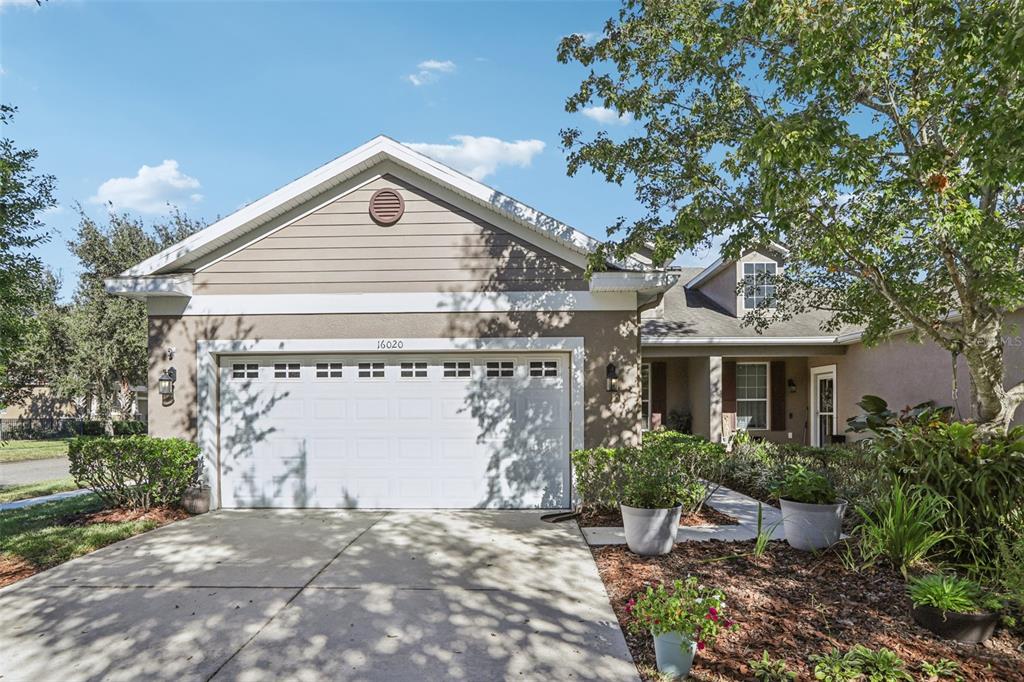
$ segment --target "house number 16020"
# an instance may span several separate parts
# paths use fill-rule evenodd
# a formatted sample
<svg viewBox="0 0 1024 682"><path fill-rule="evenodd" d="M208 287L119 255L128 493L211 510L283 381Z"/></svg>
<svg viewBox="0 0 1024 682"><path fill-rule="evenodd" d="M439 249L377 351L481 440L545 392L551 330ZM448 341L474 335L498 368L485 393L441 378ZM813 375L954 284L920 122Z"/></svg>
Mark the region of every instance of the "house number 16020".
<svg viewBox="0 0 1024 682"><path fill-rule="evenodd" d="M378 350L393 350L402 349L404 344L402 340L394 339L382 339L378 341Z"/></svg>

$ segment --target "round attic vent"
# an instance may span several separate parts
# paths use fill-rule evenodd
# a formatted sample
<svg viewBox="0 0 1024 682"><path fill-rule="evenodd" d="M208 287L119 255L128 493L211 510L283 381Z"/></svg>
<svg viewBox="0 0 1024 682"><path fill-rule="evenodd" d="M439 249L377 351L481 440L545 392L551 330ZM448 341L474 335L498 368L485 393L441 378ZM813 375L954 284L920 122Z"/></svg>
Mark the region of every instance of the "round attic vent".
<svg viewBox="0 0 1024 682"><path fill-rule="evenodd" d="M404 212L404 201L402 197L396 190L385 188L375 191L369 200L369 212L374 221L385 226L395 224L402 216Z"/></svg>

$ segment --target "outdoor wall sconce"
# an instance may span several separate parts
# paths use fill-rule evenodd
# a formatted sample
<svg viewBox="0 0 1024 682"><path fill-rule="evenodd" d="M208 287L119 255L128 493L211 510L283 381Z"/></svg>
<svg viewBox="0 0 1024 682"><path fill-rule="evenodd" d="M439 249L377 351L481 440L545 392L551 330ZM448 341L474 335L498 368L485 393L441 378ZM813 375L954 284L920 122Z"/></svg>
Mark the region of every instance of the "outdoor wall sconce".
<svg viewBox="0 0 1024 682"><path fill-rule="evenodd" d="M618 373L616 365L613 363L609 363L606 368L606 388L608 392L616 392L619 390L618 385Z"/></svg>
<svg viewBox="0 0 1024 682"><path fill-rule="evenodd" d="M176 369L172 367L163 372L158 379L158 392L165 400L169 399L173 396L174 388L174 384L176 380Z"/></svg>
<svg viewBox="0 0 1024 682"><path fill-rule="evenodd" d="M794 379L790 378L787 381L788 392L792 393L796 393L797 389L796 383Z"/></svg>

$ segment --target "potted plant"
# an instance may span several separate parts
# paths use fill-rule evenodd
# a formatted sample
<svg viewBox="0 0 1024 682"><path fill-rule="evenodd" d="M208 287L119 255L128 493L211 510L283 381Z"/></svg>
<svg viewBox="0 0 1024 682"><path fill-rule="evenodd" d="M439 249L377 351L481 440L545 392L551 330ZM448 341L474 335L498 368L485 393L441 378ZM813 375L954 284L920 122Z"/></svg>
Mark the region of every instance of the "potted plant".
<svg viewBox="0 0 1024 682"><path fill-rule="evenodd" d="M908 593L913 604L912 615L915 622L941 637L965 643L980 643L991 637L996 627L1002 605L996 597L984 593L980 586L972 581L953 576L940 574L930 574L912 579L908 585Z"/></svg>
<svg viewBox="0 0 1024 682"><path fill-rule="evenodd" d="M841 534L841 523L848 501L839 499L833 486L825 476L802 465L789 465L782 481L776 485L773 492L778 496L782 512L784 529L787 542L798 550L813 550L825 548L839 541Z"/></svg>
<svg viewBox="0 0 1024 682"><path fill-rule="evenodd" d="M668 441L657 440L638 448L625 448L618 451L615 469L616 484L627 546L636 554L647 556L668 554L674 546L683 504L692 504L702 499L704 486L686 471L683 458L675 447Z"/></svg>
<svg viewBox="0 0 1024 682"><path fill-rule="evenodd" d="M638 598L629 600L625 608L630 617L629 628L636 633L649 633L653 636L658 670L663 673L683 677L688 675L696 653L711 645L723 630L733 631L738 628L727 616L723 591L702 586L695 577L690 576L683 580L674 580L668 588L664 583L648 587Z"/></svg>
<svg viewBox="0 0 1024 682"><path fill-rule="evenodd" d="M192 516L209 512L211 503L211 487L203 481L203 461L201 457L196 457L195 464L190 476L189 485L184 489L181 499L181 507Z"/></svg>

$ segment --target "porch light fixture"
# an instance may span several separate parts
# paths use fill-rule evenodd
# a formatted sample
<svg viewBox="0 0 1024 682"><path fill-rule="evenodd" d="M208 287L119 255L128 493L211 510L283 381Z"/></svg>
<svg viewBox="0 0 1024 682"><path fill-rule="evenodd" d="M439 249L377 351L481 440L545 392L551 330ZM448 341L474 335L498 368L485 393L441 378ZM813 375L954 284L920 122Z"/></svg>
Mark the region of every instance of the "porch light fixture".
<svg viewBox="0 0 1024 682"><path fill-rule="evenodd" d="M613 363L609 363L606 368L606 388L608 392L618 392L619 389L618 384L618 373L616 365Z"/></svg>
<svg viewBox="0 0 1024 682"><path fill-rule="evenodd" d="M790 377L787 381L787 388L790 393L797 393L797 386L795 380Z"/></svg>
<svg viewBox="0 0 1024 682"><path fill-rule="evenodd" d="M176 380L176 369L172 367L163 372L158 379L158 391L161 396L165 397L169 397L173 396L174 388L174 384Z"/></svg>

